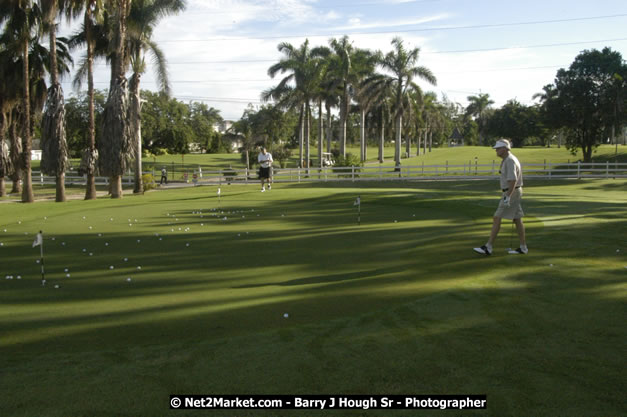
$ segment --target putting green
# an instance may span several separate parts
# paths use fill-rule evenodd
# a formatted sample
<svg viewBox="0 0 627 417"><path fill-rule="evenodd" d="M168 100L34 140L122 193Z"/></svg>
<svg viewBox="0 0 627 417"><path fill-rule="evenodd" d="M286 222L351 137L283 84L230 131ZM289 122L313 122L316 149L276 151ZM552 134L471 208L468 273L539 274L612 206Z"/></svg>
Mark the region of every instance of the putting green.
<svg viewBox="0 0 627 417"><path fill-rule="evenodd" d="M480 257L471 248L485 243L499 194L493 182L278 184L270 192L260 193L257 185L223 187L220 200L213 186L154 192L112 200L0 205L0 348L3 376L0 380L0 414L17 416L118 415L182 415L168 409L170 393L275 394L368 393L379 394L487 394L489 415L616 415L624 413L624 378L626 266L627 181L528 182L524 198L530 255L509 257L511 225L504 223L492 257ZM46 285L41 286L39 250L31 245L38 230L44 230ZM236 411L236 415L295 415L289 411ZM341 413L345 415L379 415L373 410ZM235 415L234 411L211 411L212 415ZM362 196L358 226L357 196Z"/></svg>

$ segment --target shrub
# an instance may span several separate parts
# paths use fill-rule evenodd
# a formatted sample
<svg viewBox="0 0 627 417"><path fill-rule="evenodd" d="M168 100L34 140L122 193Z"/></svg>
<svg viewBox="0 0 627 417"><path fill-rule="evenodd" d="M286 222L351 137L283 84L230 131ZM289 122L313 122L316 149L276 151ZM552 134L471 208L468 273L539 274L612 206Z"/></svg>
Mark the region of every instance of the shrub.
<svg viewBox="0 0 627 417"><path fill-rule="evenodd" d="M154 176L150 173L145 173L142 175L142 179L144 191L148 191L152 189L156 188L156 182L155 184Z"/></svg>
<svg viewBox="0 0 627 417"><path fill-rule="evenodd" d="M333 172L339 173L338 177L346 177L348 178L352 176L352 171L349 169L341 169L341 167L350 167L355 166L355 177L360 176L356 173L360 172L360 169L356 167L359 167L363 165L358 156L351 153L347 153L345 158L338 154L336 158L334 167L333 168Z"/></svg>

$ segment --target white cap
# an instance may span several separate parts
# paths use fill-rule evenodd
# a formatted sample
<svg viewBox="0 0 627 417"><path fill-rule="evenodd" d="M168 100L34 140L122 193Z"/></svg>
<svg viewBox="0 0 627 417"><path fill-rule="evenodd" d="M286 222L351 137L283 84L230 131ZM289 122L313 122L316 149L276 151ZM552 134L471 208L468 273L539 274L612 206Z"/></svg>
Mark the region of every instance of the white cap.
<svg viewBox="0 0 627 417"><path fill-rule="evenodd" d="M504 147L508 149L511 149L510 142L505 139L499 139L493 147L493 149L501 148Z"/></svg>

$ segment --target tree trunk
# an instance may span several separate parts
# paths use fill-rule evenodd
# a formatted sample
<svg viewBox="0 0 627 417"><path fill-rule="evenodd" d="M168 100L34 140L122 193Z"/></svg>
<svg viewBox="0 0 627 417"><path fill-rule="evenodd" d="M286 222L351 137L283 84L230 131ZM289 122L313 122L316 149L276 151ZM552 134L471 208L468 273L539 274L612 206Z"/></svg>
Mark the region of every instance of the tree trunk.
<svg viewBox="0 0 627 417"><path fill-rule="evenodd" d="M85 16L85 28L87 39L87 56L88 78L88 95L89 117L88 150L92 156L96 155L95 130L94 90L93 69L93 63L94 49L91 28L91 11L89 7ZM97 163L95 159L86 173L87 177L86 186L85 200L97 199L97 194L95 184L95 178Z"/></svg>
<svg viewBox="0 0 627 417"><path fill-rule="evenodd" d="M143 193L142 170L142 150L141 127L141 108L140 89L139 87L141 74L135 72L131 78L130 86L129 109L129 113L131 133L131 140L134 146L136 156L135 160L134 179L135 183L133 193L138 194Z"/></svg>
<svg viewBox="0 0 627 417"><path fill-rule="evenodd" d="M29 48L29 43L27 39L23 44L22 52L23 56L23 69L24 90L22 100L23 119L22 154L23 185L22 188L22 202L27 203L35 202L32 188L31 165L31 152L32 146L30 128L30 110L29 73L29 62L28 58Z"/></svg>
<svg viewBox="0 0 627 417"><path fill-rule="evenodd" d="M56 177L56 197L55 201L58 202L65 202L66 200L65 187L65 174L64 172L60 172Z"/></svg>
<svg viewBox="0 0 627 417"><path fill-rule="evenodd" d="M378 158L380 163L384 163L384 147L385 127L383 115L383 114L382 112L381 117L380 133L379 142L379 147Z"/></svg>
<svg viewBox="0 0 627 417"><path fill-rule="evenodd" d="M110 178L110 186L111 198L117 198L115 199L121 198L123 197L122 184L122 176L120 175L115 175Z"/></svg>
<svg viewBox="0 0 627 417"><path fill-rule="evenodd" d="M424 134L423 147L423 155L426 155L427 151L427 140L430 130L430 129L428 126L425 130Z"/></svg>
<svg viewBox="0 0 627 417"><path fill-rule="evenodd" d="M340 115L340 130L339 134L340 148L340 154L343 159L346 155L346 138L347 126L348 108L350 104L350 100L348 92L348 84L344 88L344 92L343 96L341 100Z"/></svg>
<svg viewBox="0 0 627 417"><path fill-rule="evenodd" d="M433 131L430 131L429 136L429 152L433 151L432 150L432 137Z"/></svg>
<svg viewBox="0 0 627 417"><path fill-rule="evenodd" d="M318 125L318 166L322 169L322 164L323 158L322 160L323 146L324 138L323 119L322 104L322 100L319 100L318 105L318 112L319 116Z"/></svg>
<svg viewBox="0 0 627 417"><path fill-rule="evenodd" d="M396 117L396 121L395 126L396 130L395 135L395 165L400 167L401 151L401 141L402 119L402 115L399 113Z"/></svg>
<svg viewBox="0 0 627 417"><path fill-rule="evenodd" d="M10 155L13 167L12 174L10 177L12 181L12 187L11 194L22 194L22 188L21 178L22 168L22 143L17 132L18 126L18 122L13 117L10 123L11 129L11 148Z"/></svg>
<svg viewBox="0 0 627 417"><path fill-rule="evenodd" d="M304 112L304 104L300 106L299 127L298 137L299 143L299 162L298 167L301 168L303 167L303 151L304 121L305 117Z"/></svg>
<svg viewBox="0 0 627 417"><path fill-rule="evenodd" d="M305 144L304 142L305 149L305 166L307 169L307 174L309 173L310 159L310 106L308 100L305 106L304 131Z"/></svg>
<svg viewBox="0 0 627 417"><path fill-rule="evenodd" d="M332 145L332 122L331 107L330 105L327 101L325 104L326 108L327 126L327 152L331 153Z"/></svg>
<svg viewBox="0 0 627 417"><path fill-rule="evenodd" d="M366 153L365 146L366 141L365 136L365 116L366 116L365 112L362 108L360 111L360 158L361 162L365 162Z"/></svg>

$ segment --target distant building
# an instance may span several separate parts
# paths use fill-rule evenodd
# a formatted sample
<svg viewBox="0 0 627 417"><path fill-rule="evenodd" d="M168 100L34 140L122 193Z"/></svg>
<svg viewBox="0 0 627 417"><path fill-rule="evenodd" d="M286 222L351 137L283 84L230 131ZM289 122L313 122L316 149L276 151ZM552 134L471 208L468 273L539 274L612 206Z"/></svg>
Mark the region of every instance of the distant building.
<svg viewBox="0 0 627 417"><path fill-rule="evenodd" d="M227 132L232 126L234 122L229 120L224 120L222 121L214 124L213 127L214 131L216 131L223 134Z"/></svg>
<svg viewBox="0 0 627 417"><path fill-rule="evenodd" d="M455 127L450 137L449 138L449 146L451 147L464 146L464 139L457 127Z"/></svg>

